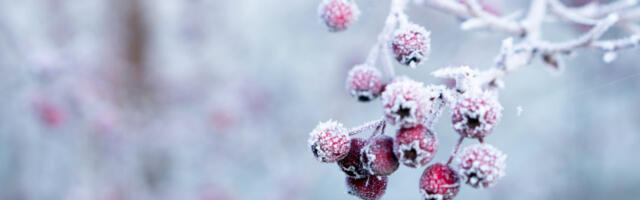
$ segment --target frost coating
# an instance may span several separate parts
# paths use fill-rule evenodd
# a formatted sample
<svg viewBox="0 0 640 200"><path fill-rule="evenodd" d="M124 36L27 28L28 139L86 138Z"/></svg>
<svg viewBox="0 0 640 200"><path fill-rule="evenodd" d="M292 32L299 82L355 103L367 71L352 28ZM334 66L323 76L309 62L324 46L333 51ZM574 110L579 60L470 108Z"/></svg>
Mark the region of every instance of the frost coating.
<svg viewBox="0 0 640 200"><path fill-rule="evenodd" d="M453 105L452 118L453 129L461 135L465 137L474 138L482 138L489 134L498 123L501 117L502 107L496 99L488 93L484 92L470 92L465 94Z"/></svg>
<svg viewBox="0 0 640 200"><path fill-rule="evenodd" d="M419 126L412 128L403 128L398 131L394 143L394 152L400 163L404 164L405 166L417 168L428 164L433 159L438 148L438 141L433 132L423 126Z"/></svg>
<svg viewBox="0 0 640 200"><path fill-rule="evenodd" d="M426 60L430 52L430 32L425 30L423 27L415 24L407 24L399 28L401 29L396 30L393 35L393 39L391 42L391 47L397 61L412 68L414 68L423 61Z"/></svg>
<svg viewBox="0 0 640 200"><path fill-rule="evenodd" d="M361 101L368 101L375 98L380 95L382 88L382 76L379 70L373 67L366 65L355 65L349 72L346 81L346 88L349 93L354 97Z"/></svg>
<svg viewBox="0 0 640 200"><path fill-rule="evenodd" d="M431 126L440 113L443 106L443 103L441 98L441 91L445 88L433 86L424 87L422 83L406 78L398 79L386 86L385 92L382 93L382 99L384 116L386 121L393 125L397 124L405 128L414 127L420 125L424 125Z"/></svg>
<svg viewBox="0 0 640 200"><path fill-rule="evenodd" d="M350 25L358 19L360 12L356 4L351 0L323 0L318 9L318 14L322 20L328 27L330 32L337 32L346 30Z"/></svg>
<svg viewBox="0 0 640 200"><path fill-rule="evenodd" d="M308 139L308 143L314 155L319 161L326 162L334 162L346 157L350 149L350 141L347 129L344 128L342 124L332 120L328 121L319 123L316 127L310 134L310 138Z"/></svg>
<svg viewBox="0 0 640 200"><path fill-rule="evenodd" d="M454 167L464 182L475 188L481 187L485 188L493 186L497 180L504 176L506 167L505 163L506 159L506 155L494 147L488 144L475 144L464 148L456 158Z"/></svg>

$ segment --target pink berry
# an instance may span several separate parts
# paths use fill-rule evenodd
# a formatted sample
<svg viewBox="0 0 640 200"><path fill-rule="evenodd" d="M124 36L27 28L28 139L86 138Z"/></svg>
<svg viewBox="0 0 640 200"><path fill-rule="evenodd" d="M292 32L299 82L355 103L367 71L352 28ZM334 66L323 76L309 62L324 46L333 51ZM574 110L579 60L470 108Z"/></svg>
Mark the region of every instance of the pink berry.
<svg viewBox="0 0 640 200"><path fill-rule="evenodd" d="M454 167L464 182L465 182L475 188L481 187L485 188L490 187L500 178L504 176L506 155L494 147L488 144L474 144L463 149L456 157Z"/></svg>
<svg viewBox="0 0 640 200"><path fill-rule="evenodd" d="M66 121L66 114L62 108L55 104L49 101L45 100L37 100L34 104L35 110L39 117L42 123L50 127L58 127Z"/></svg>
<svg viewBox="0 0 640 200"><path fill-rule="evenodd" d="M367 141L366 146L362 150L361 159L364 164L365 169L369 171L369 174L386 176L391 174L398 169L399 165L398 159L396 157L393 150L394 141L392 137L384 135L377 135Z"/></svg>
<svg viewBox="0 0 640 200"><path fill-rule="evenodd" d="M354 178L364 178L369 175L368 171L364 169L363 163L361 160L361 149L366 145L366 140L361 138L352 138L351 141L350 148L349 152L346 157L341 160L337 162L342 171L346 173L347 176Z"/></svg>
<svg viewBox="0 0 640 200"><path fill-rule="evenodd" d="M382 88L382 76L379 70L373 67L366 65L357 65L349 71L346 82L346 88L349 93L360 101L365 102L375 98L380 95Z"/></svg>
<svg viewBox="0 0 640 200"><path fill-rule="evenodd" d="M352 23L356 21L360 13L360 12L356 4L351 0L323 0L318 8L318 12L320 16L323 21L328 27L330 32L335 32L342 31L348 28Z"/></svg>
<svg viewBox="0 0 640 200"><path fill-rule="evenodd" d="M347 129L344 128L342 124L335 121L330 120L326 122L319 123L314 130L310 133L310 137L308 142L313 153L315 157L319 160L323 162L335 162L347 156L350 149L350 138Z"/></svg>
<svg viewBox="0 0 640 200"><path fill-rule="evenodd" d="M388 179L386 176L378 176L372 175L365 178L359 179L348 177L346 179L348 189L348 193L356 196L362 199L367 200L376 200L381 198L384 194L386 190Z"/></svg>
<svg viewBox="0 0 640 200"><path fill-rule="evenodd" d="M424 200L450 200L454 198L458 192L460 185L460 181L458 176L455 172L450 166L440 163L436 163L436 164L429 166L423 173L419 183L420 187L420 191L423 196Z"/></svg>
<svg viewBox="0 0 640 200"><path fill-rule="evenodd" d="M452 116L453 129L462 136L472 138L483 138L488 135L499 122L501 115L502 108L498 101L486 93L476 93L472 94L465 94L461 99L457 101L453 107Z"/></svg>
<svg viewBox="0 0 640 200"><path fill-rule="evenodd" d="M433 159L438 148L438 140L433 132L424 126L421 125L413 128L402 128L398 130L394 144L394 152L399 161L406 166L415 168L423 166L429 163Z"/></svg>
<svg viewBox="0 0 640 200"><path fill-rule="evenodd" d="M412 68L419 64L426 59L430 51L430 32L426 31L423 27L415 24L408 24L395 31L391 44L392 49L395 56L396 60L402 64L410 66Z"/></svg>

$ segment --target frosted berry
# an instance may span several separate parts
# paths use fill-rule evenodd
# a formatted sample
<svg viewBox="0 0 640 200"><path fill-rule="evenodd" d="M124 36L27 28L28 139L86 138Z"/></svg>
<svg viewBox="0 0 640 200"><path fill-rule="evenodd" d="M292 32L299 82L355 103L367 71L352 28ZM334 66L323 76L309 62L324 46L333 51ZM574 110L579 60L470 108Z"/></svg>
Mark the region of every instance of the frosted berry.
<svg viewBox="0 0 640 200"><path fill-rule="evenodd" d="M475 188L482 187L484 188L492 186L498 179L504 176L506 155L494 147L488 144L477 144L466 147L456 157L454 167L460 176L462 181L470 185Z"/></svg>
<svg viewBox="0 0 640 200"><path fill-rule="evenodd" d="M342 31L348 28L352 23L356 21L360 13L360 12L356 4L351 0L323 0L318 9L319 16L328 27L330 32L335 32Z"/></svg>
<svg viewBox="0 0 640 200"><path fill-rule="evenodd" d="M347 129L344 128L342 124L335 121L330 120L326 122L319 123L314 130L310 133L310 137L308 143L315 157L319 160L323 162L335 162L347 156L350 149L350 138Z"/></svg>
<svg viewBox="0 0 640 200"><path fill-rule="evenodd" d="M393 125L397 124L403 127L412 127L426 123L430 112L431 106L430 102L428 100L428 93L424 86L420 83L407 78L396 80L386 86L381 98L383 105L384 116L386 121Z"/></svg>
<svg viewBox="0 0 640 200"><path fill-rule="evenodd" d="M452 118L453 129L462 136L472 138L483 138L489 134L499 122L501 115L502 108L498 101L487 93L473 93L469 94L465 94L461 99L457 101L453 107Z"/></svg>
<svg viewBox="0 0 640 200"><path fill-rule="evenodd" d="M426 31L423 27L415 24L408 24L403 26L399 29L394 32L393 38L391 44L392 50L397 61L412 68L419 64L426 59L430 51L430 32Z"/></svg>
<svg viewBox="0 0 640 200"><path fill-rule="evenodd" d="M362 199L367 200L376 200L381 198L384 194L386 190L388 179L386 176L378 176L372 175L365 178L359 179L348 177L346 178L346 182L348 189L348 193L356 196Z"/></svg>
<svg viewBox="0 0 640 200"><path fill-rule="evenodd" d="M362 149L361 158L365 168L370 174L386 176L391 174L399 168L399 163L394 153L393 148L394 141L392 137L384 135L377 135L367 141L366 146Z"/></svg>
<svg viewBox="0 0 640 200"><path fill-rule="evenodd" d="M450 200L455 197L459 190L460 184L460 180L458 176L454 170L449 166L441 163L437 163L432 165L425 169L420 180L419 187L420 185L420 191L423 196L424 200Z"/></svg>
<svg viewBox="0 0 640 200"><path fill-rule="evenodd" d="M346 82L346 88L349 93L360 101L366 102L371 100L379 96L382 90L382 76L379 70L373 67L366 65L357 65L349 71Z"/></svg>
<svg viewBox="0 0 640 200"><path fill-rule="evenodd" d="M339 161L338 160L338 165L345 174L350 177L355 178L365 178L369 175L368 171L364 169L363 163L361 160L361 149L366 145L366 140L361 138L352 138L350 144L350 148L349 152L346 157Z"/></svg>
<svg viewBox="0 0 640 200"><path fill-rule="evenodd" d="M400 163L402 163L406 166L415 168L423 166L429 163L433 159L438 148L438 141L434 133L423 125L411 128L402 128L398 130L394 144L394 152Z"/></svg>

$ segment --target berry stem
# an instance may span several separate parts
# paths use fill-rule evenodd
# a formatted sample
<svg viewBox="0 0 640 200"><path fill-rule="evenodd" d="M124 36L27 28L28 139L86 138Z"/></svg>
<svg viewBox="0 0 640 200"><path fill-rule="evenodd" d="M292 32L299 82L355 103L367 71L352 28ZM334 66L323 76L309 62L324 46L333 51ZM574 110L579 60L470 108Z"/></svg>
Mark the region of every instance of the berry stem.
<svg viewBox="0 0 640 200"><path fill-rule="evenodd" d="M378 119L380 120L376 120L368 122L357 127L355 127L349 130L349 135L352 136L363 132L369 130L380 127L381 126L385 124L385 123L384 119Z"/></svg>
<svg viewBox="0 0 640 200"><path fill-rule="evenodd" d="M448 165L453 161L453 159L457 153L464 139L464 136L461 136L458 141L453 150L447 162L447 166Z"/></svg>

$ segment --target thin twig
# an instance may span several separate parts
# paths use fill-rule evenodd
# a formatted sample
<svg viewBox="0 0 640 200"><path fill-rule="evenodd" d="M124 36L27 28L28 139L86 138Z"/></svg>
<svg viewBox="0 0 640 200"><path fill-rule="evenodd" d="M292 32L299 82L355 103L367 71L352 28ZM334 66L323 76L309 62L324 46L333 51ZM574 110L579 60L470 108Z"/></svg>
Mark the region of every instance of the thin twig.
<svg viewBox="0 0 640 200"><path fill-rule="evenodd" d="M452 164L450 163L454 160L453 159L456 155L465 137L464 136L460 136L460 137L457 142L453 149L451 154L447 162L447 165Z"/></svg>

